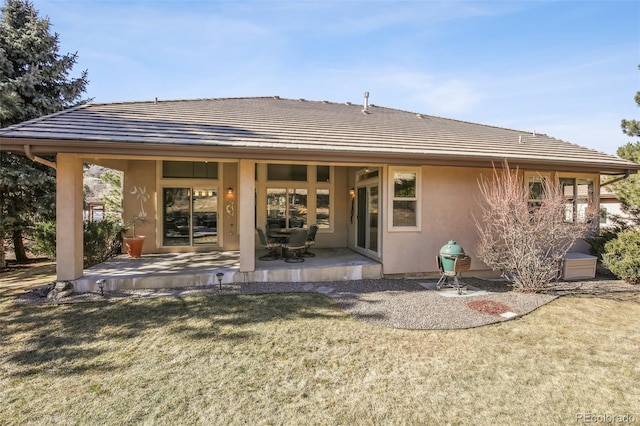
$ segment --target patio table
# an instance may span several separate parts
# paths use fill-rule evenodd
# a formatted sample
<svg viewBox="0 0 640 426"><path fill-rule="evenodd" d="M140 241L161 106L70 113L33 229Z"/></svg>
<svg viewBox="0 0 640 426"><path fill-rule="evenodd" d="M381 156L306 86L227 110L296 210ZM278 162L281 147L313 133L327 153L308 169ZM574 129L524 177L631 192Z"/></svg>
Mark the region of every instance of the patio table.
<svg viewBox="0 0 640 426"><path fill-rule="evenodd" d="M289 230L283 229L276 229L268 231L268 237L276 240L280 245L278 252L278 256L283 259L286 255L286 248L282 246L282 245L287 243L290 237L291 233Z"/></svg>

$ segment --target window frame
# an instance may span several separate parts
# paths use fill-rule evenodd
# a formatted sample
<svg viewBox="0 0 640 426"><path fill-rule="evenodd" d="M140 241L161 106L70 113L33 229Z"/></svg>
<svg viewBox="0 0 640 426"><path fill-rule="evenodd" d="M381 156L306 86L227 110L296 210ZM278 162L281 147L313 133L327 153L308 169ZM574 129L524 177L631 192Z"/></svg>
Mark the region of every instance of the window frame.
<svg viewBox="0 0 640 426"><path fill-rule="evenodd" d="M563 195L567 204L571 203L572 209L572 221L565 220L566 223L584 223L587 219L586 215L590 208L593 208L599 200L597 199L596 195L600 188L597 185L598 180L591 175L575 174L569 174L563 173L558 175L558 184L560 185L562 179L573 180L573 186L574 190L573 197L567 197ZM591 180L591 194L587 193L587 197L581 197L579 193L578 182L581 180ZM580 218L579 204L581 200L586 200L586 207L584 211L584 217Z"/></svg>
<svg viewBox="0 0 640 426"><path fill-rule="evenodd" d="M292 218L291 213L291 198L296 191L303 190L308 192L305 194L307 215L304 219L304 224L302 228L306 229L310 226L309 221L309 202L310 196L308 188L301 186L289 186L285 185L279 186L269 186L268 184L264 191L267 195L267 203L266 207L267 211L266 227L268 230L269 224L269 219L268 210L269 206L268 201L268 194L269 190L280 190L284 191L285 202L284 209L284 215L285 227L280 229L286 229L301 228L299 227L290 227Z"/></svg>
<svg viewBox="0 0 640 426"><path fill-rule="evenodd" d="M335 225L335 166L329 166L329 181L317 181L317 166L328 166L323 164L304 164L307 169L307 181L268 180L268 169L269 165L287 165L292 164L285 162L281 163L265 162L263 163L256 163L257 190L261 191L256 201L257 219L259 226L267 227L267 191L270 189L284 189L287 194L287 207L289 203L288 197L291 190L296 190L303 189L307 191L307 214L305 228L317 223L317 189L325 189L329 191L329 227L322 227L318 229L318 233L333 233ZM300 163L292 163L295 165L300 165Z"/></svg>
<svg viewBox="0 0 640 426"><path fill-rule="evenodd" d="M170 160L160 160L160 172L158 176L162 179L187 179L218 180L220 179L221 167L219 162L215 161L192 161ZM184 165L191 164L191 176L186 175L182 176L178 175L174 176L164 176L169 166L169 163L177 164L181 163ZM215 171L215 177L201 176L197 176L196 164L204 165L205 174L208 174L208 170L210 166L215 166L211 172Z"/></svg>
<svg viewBox="0 0 640 426"><path fill-rule="evenodd" d="M554 182L554 175L550 172L525 171L523 178L524 183L528 196L527 201L530 209L535 208L537 204L541 201L541 198L531 198L531 179L541 179L542 181L546 180L549 182Z"/></svg>
<svg viewBox="0 0 640 426"><path fill-rule="evenodd" d="M185 184L183 185L161 185L159 193L161 201L159 210L160 224L160 232L158 237L161 243L160 247L166 248L187 247L191 248L206 247L221 247L220 214L220 200L222 196L220 192L220 188L216 185L207 185L195 184L191 185ZM166 244L165 226L167 222L167 214L165 202L165 190L187 190L189 199L188 213L189 217L188 244ZM215 194L216 198L216 207L215 214L216 228L216 243L197 243L195 239L194 232L197 225L195 222L197 212L194 209L194 204L196 193L201 190L207 190Z"/></svg>
<svg viewBox="0 0 640 426"><path fill-rule="evenodd" d="M556 172L525 171L523 177L523 183L530 196L529 181L530 177L540 177L548 179L552 182L559 186L561 185L561 179L573 179L574 183L574 197L571 199L573 220L564 222L569 223L578 223L577 221L579 216L578 211L578 201L586 199L584 198L576 197L577 185L578 180L591 180L592 190L590 196L590 200L587 196L587 209L593 207L599 200L598 194L599 192L599 182L597 175L581 173ZM529 206L538 201L536 199L528 198Z"/></svg>
<svg viewBox="0 0 640 426"><path fill-rule="evenodd" d="M157 195L156 199L158 224L156 228L156 247L163 249L189 249L193 250L212 249L218 249L224 247L224 225L225 215L220 212L224 206L223 179L223 163L219 161L200 161L204 163L218 162L218 179L206 178L165 178L163 175L163 161L174 161L172 160L159 160L156 162L157 190ZM164 210L164 192L165 188L188 188L193 196L194 188L211 188L217 190L217 209L216 213L217 229L217 243L211 244L194 244L192 237L193 229L193 198L190 204L190 232L188 245L164 245L164 239L165 231L164 227L165 223Z"/></svg>
<svg viewBox="0 0 640 426"><path fill-rule="evenodd" d="M387 228L389 232L420 232L422 228L421 218L422 204L422 167L400 166L393 166L388 168L388 180L387 184L388 196L388 224ZM394 201L411 201L415 202L415 208L416 224L408 226L398 226L394 225ZM410 173L415 174L416 180L415 197L395 197L395 178L397 173Z"/></svg>

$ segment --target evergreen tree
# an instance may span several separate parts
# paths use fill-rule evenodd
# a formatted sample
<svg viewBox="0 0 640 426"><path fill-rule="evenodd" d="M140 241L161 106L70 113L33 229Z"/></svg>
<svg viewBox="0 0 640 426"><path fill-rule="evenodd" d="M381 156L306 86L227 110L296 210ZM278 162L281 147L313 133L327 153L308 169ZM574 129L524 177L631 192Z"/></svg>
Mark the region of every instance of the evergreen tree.
<svg viewBox="0 0 640 426"><path fill-rule="evenodd" d="M621 125L623 133L631 137L640 137L640 122L634 119L630 120L622 119L621 121ZM640 91L637 91L634 98L636 103L640 108ZM640 69L640 65L638 68ZM633 161L637 161L637 159Z"/></svg>
<svg viewBox="0 0 640 426"><path fill-rule="evenodd" d="M122 200L123 196L122 191L122 173L123 172L111 169L105 169L100 178L106 185L109 191L103 196L104 208L104 218L106 219L115 221L119 223L122 222Z"/></svg>
<svg viewBox="0 0 640 426"><path fill-rule="evenodd" d="M636 224L640 224L640 176L636 174L624 180L617 183L613 184L613 188L622 204L625 211L630 214L631 218ZM617 152L618 156L635 162L640 164L640 140L633 143L628 143L618 148ZM623 133L631 137L640 137L640 121L634 119L628 120L624 119L620 121ZM640 108L640 90L635 94L635 102Z"/></svg>
<svg viewBox="0 0 640 426"><path fill-rule="evenodd" d="M59 34L51 34L49 20L40 18L33 4L27 0L6 0L5 6L1 9L0 26L0 128L56 112L83 102L80 98L86 89L88 82L86 69L76 79L68 76L77 60L77 54L59 55ZM55 217L55 170L33 162L23 156L8 152L0 152L0 185L2 193L0 197L0 237L9 236L13 240L17 261L27 261L23 244L23 236L38 221Z"/></svg>

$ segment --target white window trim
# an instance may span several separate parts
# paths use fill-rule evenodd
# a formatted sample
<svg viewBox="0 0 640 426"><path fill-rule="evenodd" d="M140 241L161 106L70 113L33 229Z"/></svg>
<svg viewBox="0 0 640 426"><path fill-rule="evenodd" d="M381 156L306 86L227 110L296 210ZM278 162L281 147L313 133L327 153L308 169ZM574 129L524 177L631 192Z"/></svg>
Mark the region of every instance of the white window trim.
<svg viewBox="0 0 640 426"><path fill-rule="evenodd" d="M422 168L418 167L413 167L391 166L388 170L388 179L387 183L388 203L387 209L388 225L388 232L421 232L422 190ZM393 206L395 200L414 201L416 202L416 226L393 226L393 215L394 211ZM416 198L394 198L394 177L397 172L416 173Z"/></svg>
<svg viewBox="0 0 640 426"><path fill-rule="evenodd" d="M528 178L533 176L538 177L544 177L550 179L550 181L557 185L559 184L561 178L566 178L578 180L579 179L590 179L593 183L593 199L591 200L591 204L598 205L600 201L599 195L600 191L600 186L599 175L595 174L587 173L555 172L545 171L547 172L531 171L525 171L523 178L525 189L528 190Z"/></svg>
<svg viewBox="0 0 640 426"><path fill-rule="evenodd" d="M558 181L557 177L551 172L526 171L525 171L524 170L523 180L524 188L529 194L529 178L533 177L538 178L544 178L548 180L548 182L553 183ZM539 201L534 199L528 198L528 202L530 203L534 202Z"/></svg>
<svg viewBox="0 0 640 426"><path fill-rule="evenodd" d="M600 202L600 196L599 198L600 188L600 182L599 175L579 173L568 173L558 173L557 175L558 183L562 177L563 178L573 179L577 182L580 179L584 179L591 180L593 184L593 188L592 199L587 201L589 206L598 206ZM573 219L573 223L579 223L579 217L577 216ZM574 206L574 213L575 211L578 198L573 200Z"/></svg>

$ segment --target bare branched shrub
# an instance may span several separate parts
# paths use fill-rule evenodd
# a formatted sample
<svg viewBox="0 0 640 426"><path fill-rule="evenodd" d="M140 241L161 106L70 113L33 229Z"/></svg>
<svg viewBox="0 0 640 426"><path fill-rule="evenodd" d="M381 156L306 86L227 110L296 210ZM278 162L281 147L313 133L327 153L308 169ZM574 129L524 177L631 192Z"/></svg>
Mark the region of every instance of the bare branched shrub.
<svg viewBox="0 0 640 426"><path fill-rule="evenodd" d="M525 292L540 291L546 288L557 276L563 258L573 243L590 228L590 219L581 223L565 222L565 200L558 184L547 179L542 180L544 197L534 203L530 202L528 189L519 176L518 169L512 171L505 160L503 171L499 171L494 167L492 179L482 177L478 182L482 199L479 203L481 210L481 218L473 217L480 236L477 252L480 259L492 269L501 271L503 275L513 283L514 289Z"/></svg>

